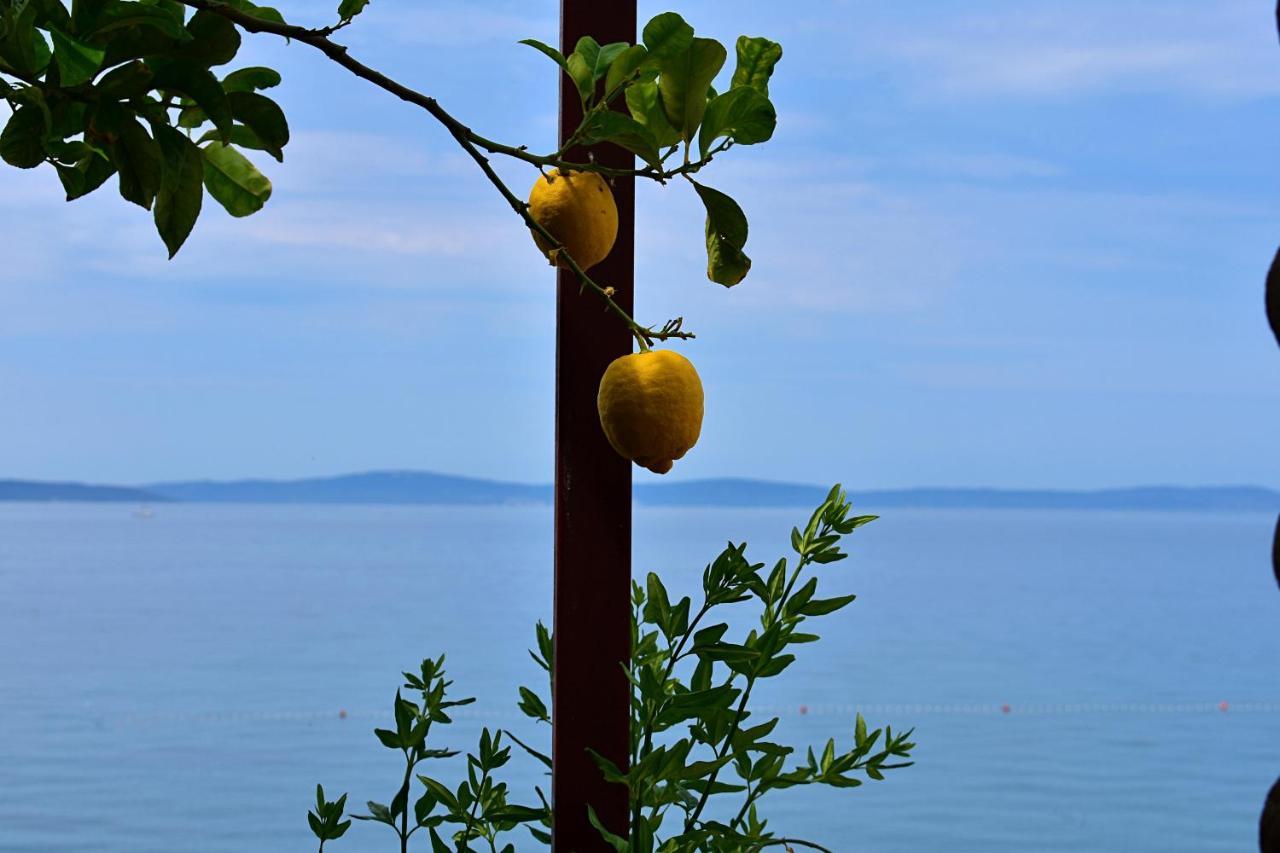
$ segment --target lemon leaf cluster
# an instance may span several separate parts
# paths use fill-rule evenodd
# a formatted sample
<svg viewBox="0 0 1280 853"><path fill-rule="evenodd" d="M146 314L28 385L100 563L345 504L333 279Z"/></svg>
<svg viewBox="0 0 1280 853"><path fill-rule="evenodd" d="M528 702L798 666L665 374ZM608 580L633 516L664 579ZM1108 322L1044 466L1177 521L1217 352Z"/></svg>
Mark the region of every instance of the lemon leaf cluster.
<svg viewBox="0 0 1280 853"><path fill-rule="evenodd" d="M281 162L291 134L281 107L260 92L280 83L280 74L269 68L248 67L226 72L221 69L234 61L241 45L240 31L224 16L166 0L84 0L68 4L54 0L0 0L0 93L12 111L0 135L0 157L11 166L26 169L49 167L57 173L69 202L89 195L114 178L122 198L152 212L157 231L172 257L186 241L200 215L206 193L237 218L259 211L271 197L271 183L243 151L256 149ZM278 11L242 0L225 0L226 7L268 20L283 20Z"/></svg>
<svg viewBox="0 0 1280 853"><path fill-rule="evenodd" d="M729 57L722 42L696 35L693 27L674 11L657 15L644 26L641 43L630 45L621 42L602 45L589 38L581 38L569 56L535 38L522 41L550 58L573 80L586 114L571 142L584 145L612 143L636 155L654 172L661 175L669 158L683 148L685 166L701 165L733 145L756 145L772 138L778 118L769 96L769 82L782 55L781 45L766 38L742 36L736 41L736 64L724 92L714 86ZM695 184L706 209L705 232L709 280L730 287L744 280L751 262L743 250L747 235L746 218L740 206L726 193ZM612 108L619 98L626 111Z"/></svg>

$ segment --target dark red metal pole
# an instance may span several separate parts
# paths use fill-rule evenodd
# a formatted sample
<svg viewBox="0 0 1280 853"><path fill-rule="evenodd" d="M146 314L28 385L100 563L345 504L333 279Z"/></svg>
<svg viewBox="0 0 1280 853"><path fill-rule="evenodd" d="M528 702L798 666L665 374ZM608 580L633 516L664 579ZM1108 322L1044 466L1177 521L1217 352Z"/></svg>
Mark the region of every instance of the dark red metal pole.
<svg viewBox="0 0 1280 853"><path fill-rule="evenodd" d="M625 769L629 754L630 691L622 667L630 658L631 467L611 449L597 421L596 398L600 378L610 361L633 350L631 334L591 293L582 294L572 273L558 272L556 421L553 757L554 853L588 853L611 850L588 821L588 803L611 831L627 837L628 799L625 786L606 783L587 749L593 749ZM568 55L582 36L589 35L601 43L636 40L636 0L561 0L561 50ZM594 280L616 289L616 301L631 312L634 290L634 187L632 179L615 179L612 186L619 213L618 239L609 257L590 271ZM578 127L582 114L578 93L566 75L561 75L559 136L562 142ZM593 151L600 164L633 169L633 156L610 145ZM577 149L572 160L587 154Z"/></svg>

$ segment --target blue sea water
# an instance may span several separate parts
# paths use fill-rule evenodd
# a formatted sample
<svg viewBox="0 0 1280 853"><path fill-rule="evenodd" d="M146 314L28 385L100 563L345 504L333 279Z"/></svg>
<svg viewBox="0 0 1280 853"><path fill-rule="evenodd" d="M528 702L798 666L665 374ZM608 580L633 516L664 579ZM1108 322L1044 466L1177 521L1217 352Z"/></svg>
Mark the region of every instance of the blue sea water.
<svg viewBox="0 0 1280 853"><path fill-rule="evenodd" d="M456 688L481 700L458 719L445 744L472 748L480 725L505 726L546 742L514 709L514 683L543 686L526 654L535 621L551 612L550 511L542 507L158 506L149 518L120 505L0 504L0 852L314 851L304 816L317 782L358 802L390 799L398 783L397 756L379 747L370 730L387 719L401 670L446 651ZM1273 519L1255 515L897 510L851 537L852 559L824 569L824 594L859 593L854 605L824 620L823 639L758 697L783 717L778 736L796 746L850 739L855 708L873 725L916 726L917 765L855 790L785 793L769 811L778 831L819 841L836 851L1247 851L1256 849L1257 818L1267 790L1280 774L1280 595L1268 563ZM692 590L704 563L731 537L762 562L785 553L788 529L805 514L786 510L642 509L636 514L636 571L659 569L675 588ZM394 838L387 828L360 823L328 850L391 851ZM515 761L509 779L517 792L543 781L532 762ZM525 837L517 849L541 849Z"/></svg>

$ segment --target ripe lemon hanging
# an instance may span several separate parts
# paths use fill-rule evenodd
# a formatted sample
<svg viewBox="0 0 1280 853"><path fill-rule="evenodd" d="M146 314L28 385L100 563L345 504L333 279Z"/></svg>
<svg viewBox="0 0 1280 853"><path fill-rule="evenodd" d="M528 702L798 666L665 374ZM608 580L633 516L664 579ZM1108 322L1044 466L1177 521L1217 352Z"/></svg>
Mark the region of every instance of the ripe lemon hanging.
<svg viewBox="0 0 1280 853"><path fill-rule="evenodd" d="M671 350L655 350L630 354L614 360L606 369L599 388L598 409L602 427L610 443L619 454L658 474L664 474L698 441L703 417L704 393L698 374L688 359Z"/></svg>
<svg viewBox="0 0 1280 853"><path fill-rule="evenodd" d="M603 260L612 250L618 231L618 212L612 192L604 178L593 172L573 172L562 174L555 168L548 175L539 177L529 194L529 212L532 218L556 238L582 270L586 270ZM534 231L534 239L540 249L553 263L557 263L545 239Z"/></svg>

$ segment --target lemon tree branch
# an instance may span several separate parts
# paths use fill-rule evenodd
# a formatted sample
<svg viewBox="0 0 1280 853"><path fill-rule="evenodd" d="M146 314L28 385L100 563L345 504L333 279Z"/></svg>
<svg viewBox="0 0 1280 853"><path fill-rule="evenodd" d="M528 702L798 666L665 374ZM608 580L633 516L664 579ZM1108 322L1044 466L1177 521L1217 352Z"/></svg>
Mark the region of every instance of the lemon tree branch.
<svg viewBox="0 0 1280 853"><path fill-rule="evenodd" d="M359 77L424 110L441 123L473 160L525 224L547 242L552 257L563 261L578 279L583 290L590 290L603 300L607 311L622 320L644 350L659 340L694 338L695 334L682 330L682 318L669 321L661 327L645 326L637 322L613 297L615 291L594 281L569 254L561 243L530 215L527 204L516 196L494 171L486 153L506 155L541 167L556 166L567 170L594 171L607 175L624 176L642 175L664 179L678 174L681 170L664 173L651 170L623 170L603 168L595 165L564 162L558 156L546 157L531 154L523 147L508 146L480 136L440 106L436 99L401 84L352 57L347 48L329 38L336 27L314 29L263 19L216 0L179 0L183 5L221 15L249 32L270 34L307 44Z"/></svg>
<svg viewBox="0 0 1280 853"><path fill-rule="evenodd" d="M539 155L530 152L526 146L510 146L482 136L444 109L435 98L404 85L351 56L347 47L331 40L330 36L347 23L323 28L309 28L261 18L217 0L177 0L184 6L221 15L249 32L274 35L306 44L325 54L328 58L356 75L395 96L424 110L443 125L457 138L465 138L477 147L491 154L501 154L541 168L556 167L578 171L593 171L607 176L648 178L661 182L683 175L695 173L708 164L722 148L710 152L708 156L670 170L648 167L640 169L621 169L605 167L592 163L572 162L564 159L567 146L550 155Z"/></svg>

